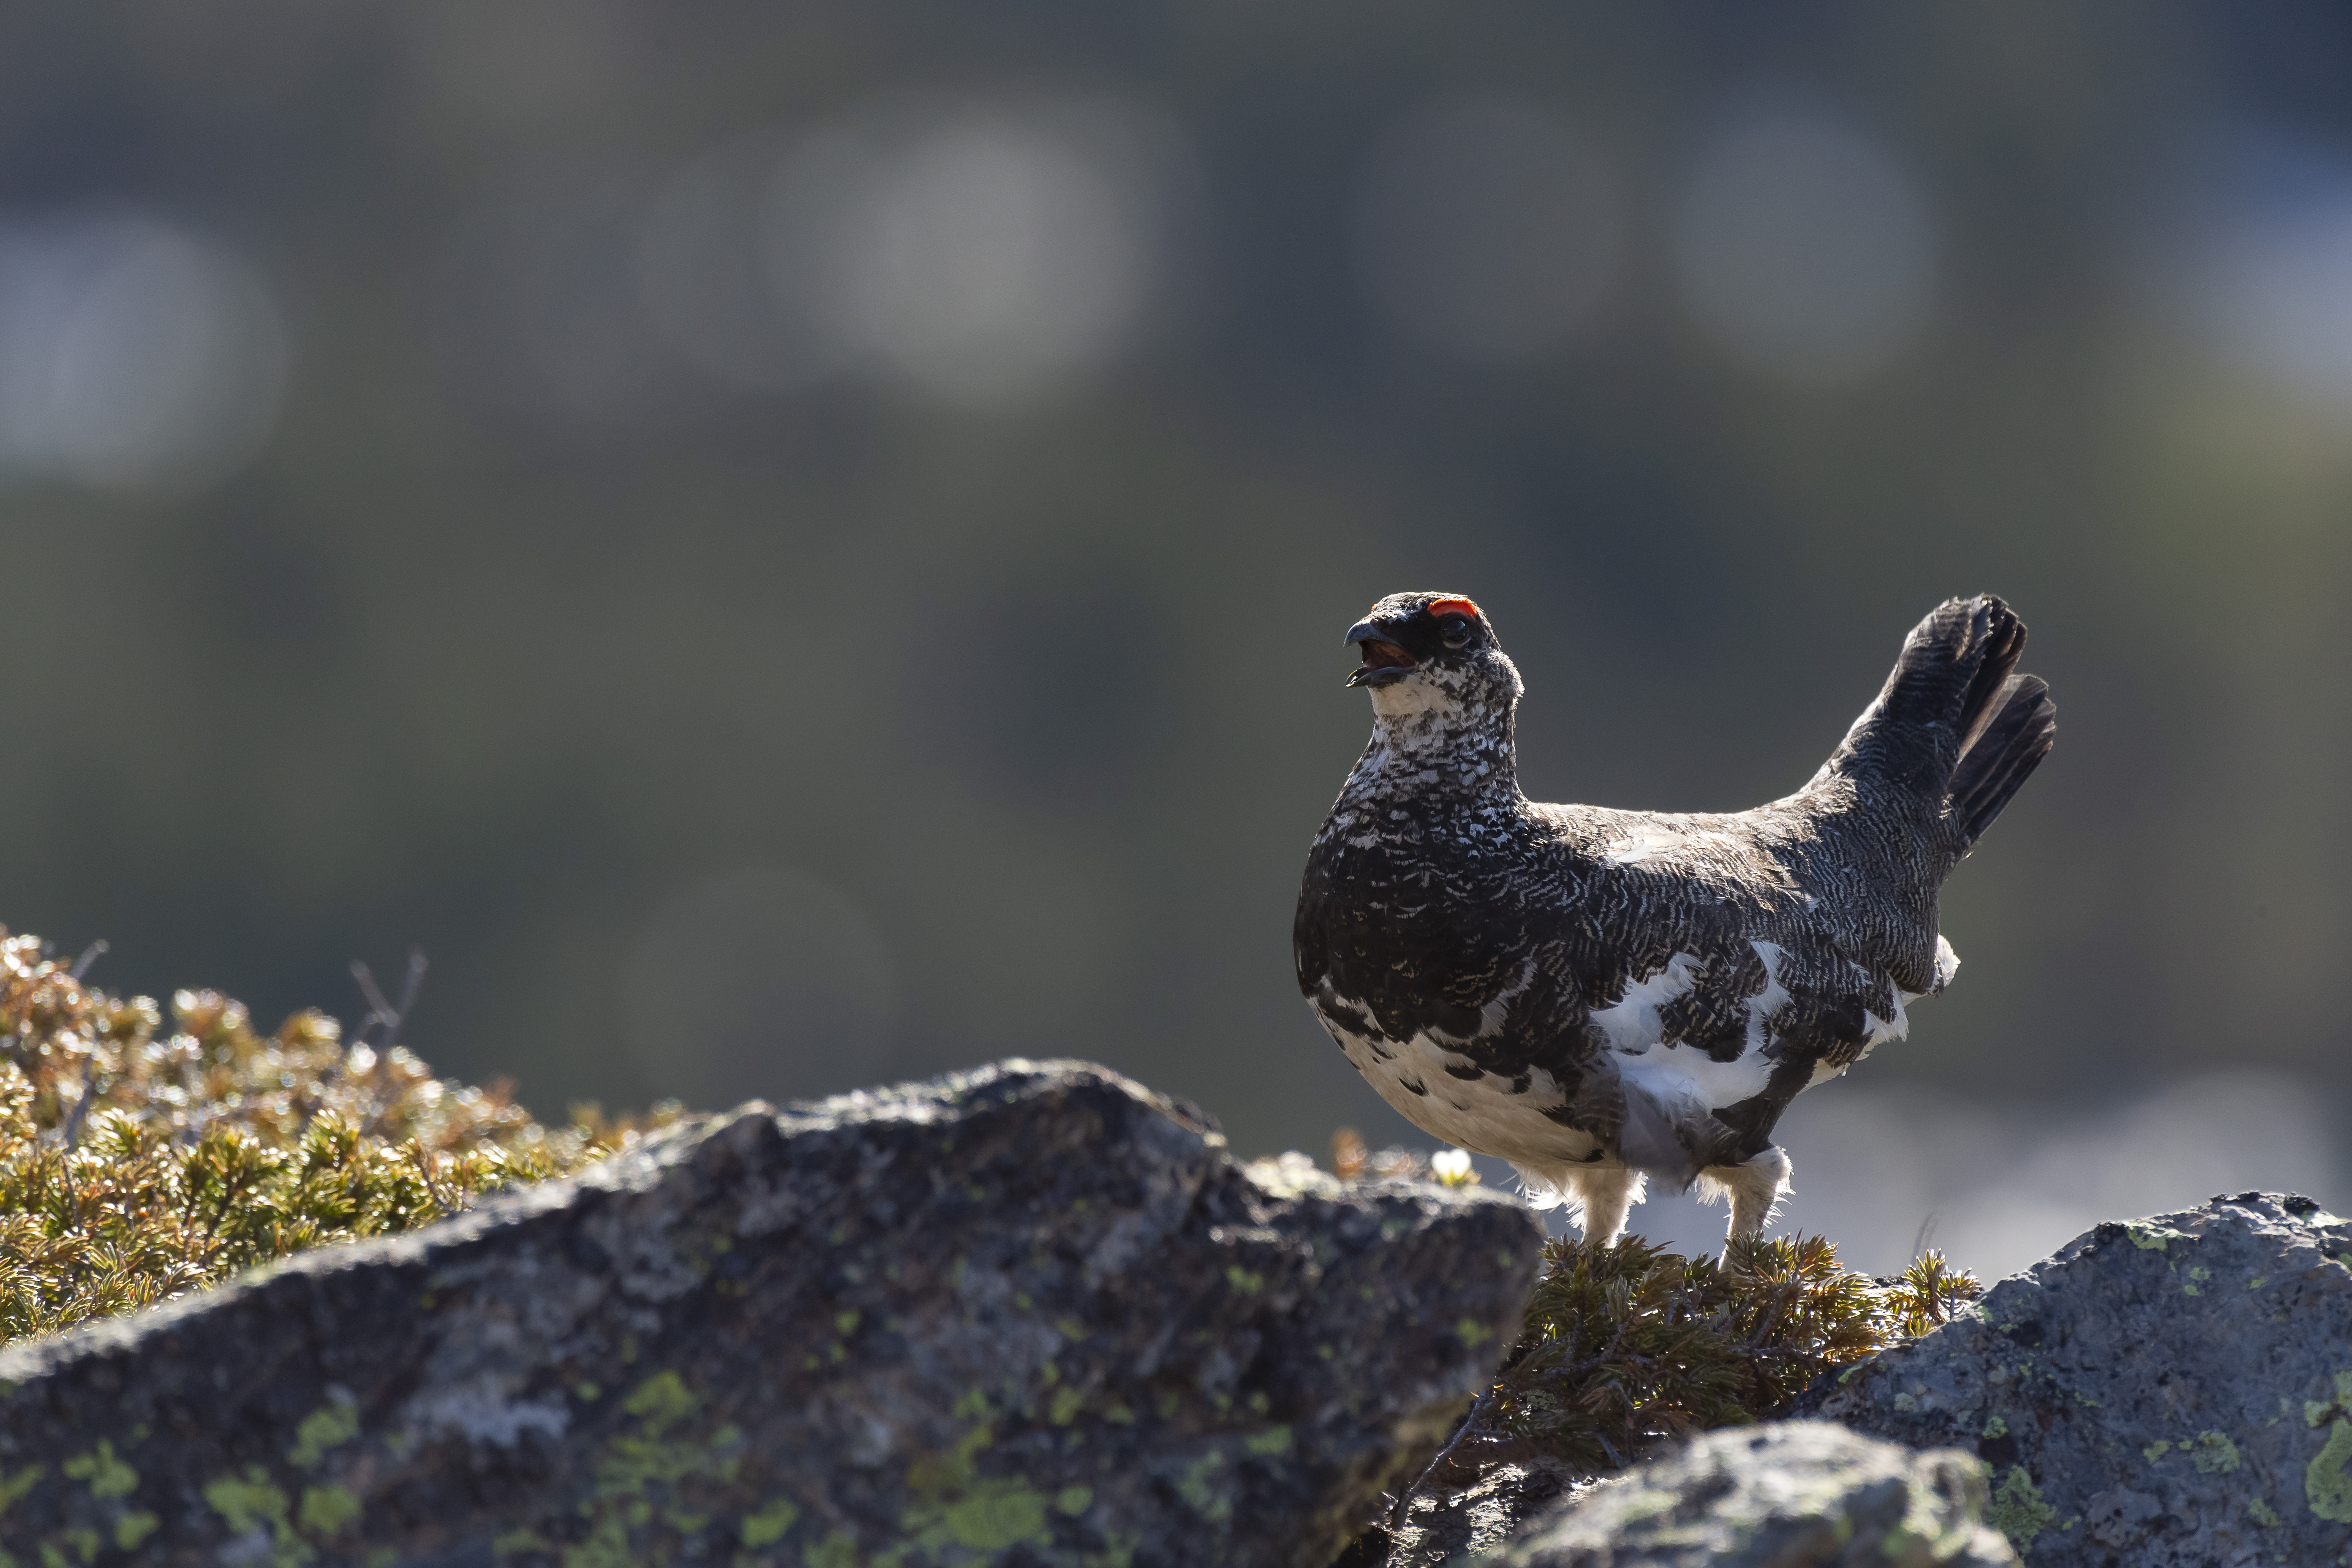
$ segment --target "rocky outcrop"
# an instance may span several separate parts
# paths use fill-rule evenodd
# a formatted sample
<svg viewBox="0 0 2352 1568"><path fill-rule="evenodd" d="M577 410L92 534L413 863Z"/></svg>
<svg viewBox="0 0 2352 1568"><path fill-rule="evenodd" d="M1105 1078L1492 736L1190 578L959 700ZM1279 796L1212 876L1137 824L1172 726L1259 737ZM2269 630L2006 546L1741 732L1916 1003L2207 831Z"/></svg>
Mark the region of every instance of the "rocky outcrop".
<svg viewBox="0 0 2352 1568"><path fill-rule="evenodd" d="M1346 1186L1290 1166L1243 1170L1198 1113L1091 1066L1013 1062L929 1083L776 1110L756 1106L675 1132L579 1179L521 1191L410 1237L316 1252L224 1290L0 1355L0 1547L20 1563L485 1564L794 1563L1280 1564L1320 1568L1360 1526L1382 1488L1426 1458L1516 1333L1541 1232L1515 1201L1404 1182Z"/></svg>
<svg viewBox="0 0 2352 1568"><path fill-rule="evenodd" d="M2006 1541L1981 1522L1986 1498L1981 1468L1969 1455L1946 1450L1919 1454L1821 1422L1790 1422L1707 1433L1670 1454L1595 1486L1518 1531L1507 1543L1475 1560L1512 1568L1999 1568L2017 1562Z"/></svg>
<svg viewBox="0 0 2352 1568"><path fill-rule="evenodd" d="M2352 1549L2352 1226L2304 1198L2249 1194L2149 1220L2103 1225L2040 1265L1995 1287L1969 1317L1817 1384L1798 1407L1911 1446L1964 1445L1992 1468L1992 1518L2035 1568L2179 1568L2238 1563L2336 1563Z"/></svg>

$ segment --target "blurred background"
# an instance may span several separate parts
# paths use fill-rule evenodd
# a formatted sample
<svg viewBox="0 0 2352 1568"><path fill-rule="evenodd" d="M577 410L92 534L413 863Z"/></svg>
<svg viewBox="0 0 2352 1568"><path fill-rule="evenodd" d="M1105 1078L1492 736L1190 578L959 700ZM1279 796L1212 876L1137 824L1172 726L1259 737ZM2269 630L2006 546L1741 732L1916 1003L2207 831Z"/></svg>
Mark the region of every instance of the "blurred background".
<svg viewBox="0 0 2352 1568"><path fill-rule="evenodd" d="M2262 1184L2347 1202L2352 757L2352 13L2335 4L1610 5L1002 0L673 6L589 0L187 6L158 1L0 16L0 919L71 951L109 939L93 978L126 991L217 985L273 1020L306 1004L356 1014L349 962L433 964L408 1037L444 1072L514 1079L535 1109L806 1096L1018 1054L1092 1057L1209 1108L1243 1153L1422 1140L1364 1089L1295 994L1287 929L1305 847L1369 730L1339 633L1383 592L1436 586L1476 596L1528 677L1522 779L1539 799L1732 810L1801 784L1878 684L1906 628L1947 594L1994 589L2019 606L2063 715L2060 749L1946 890L1960 979L1853 1078L1806 1098L1784 1125L1800 1193L1788 1218L1883 1269L1928 1238L1985 1271L2016 1268L2093 1222ZM1637 1211L1636 1228L1693 1241L1721 1228L1685 1200Z"/></svg>

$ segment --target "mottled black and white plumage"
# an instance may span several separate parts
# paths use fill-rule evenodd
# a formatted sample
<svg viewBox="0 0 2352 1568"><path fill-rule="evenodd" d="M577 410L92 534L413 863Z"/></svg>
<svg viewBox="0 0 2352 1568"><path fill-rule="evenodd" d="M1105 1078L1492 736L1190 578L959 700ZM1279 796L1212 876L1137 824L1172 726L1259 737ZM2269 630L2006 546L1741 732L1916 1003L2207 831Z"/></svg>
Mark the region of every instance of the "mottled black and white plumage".
<svg viewBox="0 0 2352 1568"><path fill-rule="evenodd" d="M1515 714L1523 682L1475 604L1456 595L1413 592L1387 597L1346 635L1365 660L1349 681L1370 689L1375 732L1313 843L1296 919L1295 949L1300 987L1333 1039L1389 1103L1423 1129L1460 1147L1508 1159L1538 1202L1574 1205L1589 1238L1615 1239L1649 1176L1730 1199L1732 1234L1758 1233L1787 1185L1790 1164L1771 1136L1790 1101L1907 1030L1906 1005L1948 984L1959 961L1937 931L1938 886L2052 747L2055 713L2042 680L2015 672L2026 631L1998 597L1944 603L1912 631L1884 689L1809 784L1790 796L1735 815L1655 813L1529 802L1516 780Z"/></svg>

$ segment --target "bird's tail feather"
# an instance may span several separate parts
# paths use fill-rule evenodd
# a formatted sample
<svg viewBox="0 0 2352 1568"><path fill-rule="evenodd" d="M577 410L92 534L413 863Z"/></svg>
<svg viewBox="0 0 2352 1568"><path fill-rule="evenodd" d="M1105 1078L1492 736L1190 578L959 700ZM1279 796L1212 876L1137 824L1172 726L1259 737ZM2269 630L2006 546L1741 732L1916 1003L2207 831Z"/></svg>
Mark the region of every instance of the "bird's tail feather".
<svg viewBox="0 0 2352 1568"><path fill-rule="evenodd" d="M2026 642L2025 626L1999 596L1947 600L1912 630L1877 700L1859 719L1823 772L1869 775L1946 818L1963 849L1981 834L2052 747L2055 710L2042 679L2015 673Z"/></svg>
<svg viewBox="0 0 2352 1568"><path fill-rule="evenodd" d="M2037 677L2012 675L2002 684L1999 705L1989 705L1988 718L1964 749L1950 778L1946 812L1963 849L1973 844L1990 826L2054 744L2055 711L2046 683Z"/></svg>

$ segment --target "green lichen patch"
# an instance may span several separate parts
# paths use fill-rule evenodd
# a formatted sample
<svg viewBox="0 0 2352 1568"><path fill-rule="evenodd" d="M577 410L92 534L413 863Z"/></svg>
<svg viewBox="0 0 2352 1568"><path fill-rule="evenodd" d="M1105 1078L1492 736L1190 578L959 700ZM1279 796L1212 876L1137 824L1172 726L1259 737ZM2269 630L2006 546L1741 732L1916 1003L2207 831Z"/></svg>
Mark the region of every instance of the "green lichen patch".
<svg viewBox="0 0 2352 1568"><path fill-rule="evenodd" d="M256 1534L266 1542L271 1568L298 1568L317 1559L318 1553L297 1531L289 1498L260 1465L247 1466L241 1475L221 1475L200 1489L204 1500L235 1535Z"/></svg>
<svg viewBox="0 0 2352 1568"><path fill-rule="evenodd" d="M107 1500L127 1496L137 1489L138 1472L117 1457L110 1440L101 1438L87 1452L68 1458L61 1467L67 1479L85 1481L93 1499Z"/></svg>
<svg viewBox="0 0 2352 1568"><path fill-rule="evenodd" d="M2234 1473L2242 1463L2239 1450L2233 1440L2220 1431L2209 1430L2199 1435L2192 1451L2194 1467L2200 1474Z"/></svg>
<svg viewBox="0 0 2352 1568"><path fill-rule="evenodd" d="M353 1493L340 1486L305 1487L297 1511L298 1523L305 1533L317 1537L331 1537L340 1533L358 1519L362 1510L362 1505Z"/></svg>
<svg viewBox="0 0 2352 1568"><path fill-rule="evenodd" d="M309 1468L317 1466L330 1450L357 1437L360 1429L359 1415L355 1405L346 1400L331 1400L305 1416L297 1427L296 1443L287 1453L288 1461L300 1468Z"/></svg>
<svg viewBox="0 0 2352 1568"><path fill-rule="evenodd" d="M5 1515L13 1504L34 1488L46 1473L46 1466L33 1464L23 1467L12 1477L0 1468L0 1515Z"/></svg>
<svg viewBox="0 0 2352 1568"><path fill-rule="evenodd" d="M2333 1522L2352 1523L2352 1476L2347 1476L2347 1463L2352 1463L2352 1421L2339 1417L2333 1423L2324 1445L2306 1465L2305 1479L2305 1500L2312 1514Z"/></svg>
<svg viewBox="0 0 2352 1568"><path fill-rule="evenodd" d="M2147 1223L2131 1223L2125 1226L2126 1234L2133 1246L2143 1250L2167 1251L2171 1241L2193 1242L2197 1237L2177 1229Z"/></svg>
<svg viewBox="0 0 2352 1568"><path fill-rule="evenodd" d="M983 1474L980 1460L995 1444L993 1426L984 1424L970 1429L949 1451L919 1460L908 1468L905 1478L913 1500L900 1514L905 1545L922 1561L940 1561L953 1546L973 1551L1003 1552L1020 1544L1050 1545L1053 1538L1048 1518L1049 1499L1020 1477Z"/></svg>
<svg viewBox="0 0 2352 1568"><path fill-rule="evenodd" d="M1290 1426L1284 1425L1272 1427L1245 1438L1242 1447L1246 1453L1260 1458L1274 1458L1287 1454L1293 1446L1294 1436Z"/></svg>
<svg viewBox="0 0 2352 1568"><path fill-rule="evenodd" d="M1175 1487L1179 1496L1203 1519L1213 1523L1231 1520L1234 1501L1229 1489L1220 1484L1221 1474L1227 1463L1223 1451L1212 1447L1191 1462L1176 1478Z"/></svg>
<svg viewBox="0 0 2352 1568"><path fill-rule="evenodd" d="M801 1510L789 1500L779 1499L745 1516L740 1527L740 1541L746 1548L754 1549L772 1544L784 1537L797 1521Z"/></svg>
<svg viewBox="0 0 2352 1568"><path fill-rule="evenodd" d="M2054 1520L2057 1510L2047 1502L2024 1466L2011 1466L1992 1495L1987 1512L1988 1521L2007 1538L2021 1555L2032 1541Z"/></svg>

